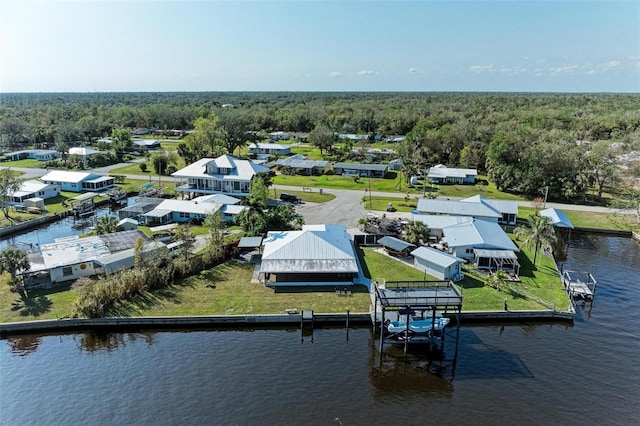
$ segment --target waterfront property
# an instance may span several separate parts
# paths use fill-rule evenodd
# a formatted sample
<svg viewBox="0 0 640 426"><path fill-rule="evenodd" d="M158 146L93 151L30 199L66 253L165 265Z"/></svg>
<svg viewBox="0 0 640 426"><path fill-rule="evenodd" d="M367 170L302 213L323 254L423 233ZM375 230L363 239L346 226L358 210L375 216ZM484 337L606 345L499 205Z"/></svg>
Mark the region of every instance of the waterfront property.
<svg viewBox="0 0 640 426"><path fill-rule="evenodd" d="M19 190L13 193L8 194L12 202L22 204L27 200L32 198L47 199L57 196L60 192L60 186L33 180L28 180L22 182Z"/></svg>
<svg viewBox="0 0 640 426"><path fill-rule="evenodd" d="M473 221L450 226L444 229L444 236L441 240L442 243L450 253L459 258L466 259L470 259L474 258L474 249L505 250L519 253L519 249L497 223L483 220L474 219Z"/></svg>
<svg viewBox="0 0 640 426"><path fill-rule="evenodd" d="M424 223L428 228L430 237L441 238L443 235L443 230L450 226L462 223L473 221L473 217L471 216L436 215L430 215L416 214L412 216L414 220Z"/></svg>
<svg viewBox="0 0 640 426"><path fill-rule="evenodd" d="M464 278L461 270L461 266L464 262L464 260L434 248L422 246L410 252L414 259L414 267L433 277L444 280L449 280L458 281Z"/></svg>
<svg viewBox="0 0 640 426"><path fill-rule="evenodd" d="M313 285L328 286L350 286L359 273L358 263L353 244L349 235L343 225L304 225L301 231L269 231L264 241L264 246L260 269L264 281L267 286L308 286Z"/></svg>
<svg viewBox="0 0 640 426"><path fill-rule="evenodd" d="M467 216L488 221L496 222L505 225L515 225L518 212L518 205L516 201L506 200L499 200L489 199L480 195L476 195L462 200L451 200L429 199L423 198L418 201L417 210L420 214L432 214L462 216Z"/></svg>
<svg viewBox="0 0 640 426"><path fill-rule="evenodd" d="M40 245L39 251L28 253L30 269L24 272L25 286L30 287L45 286L75 280L82 277L91 276L107 272L100 269L96 261L102 258L124 250L133 249L137 240L141 239L148 243L149 239L141 232L136 230L82 238L75 236L59 238L52 243Z"/></svg>
<svg viewBox="0 0 640 426"><path fill-rule="evenodd" d="M401 239L389 236L384 236L378 240L378 244L379 244L384 248L386 252L392 255L403 256L408 256L412 250L416 248L416 246Z"/></svg>
<svg viewBox="0 0 640 426"><path fill-rule="evenodd" d="M107 190L115 186L115 179L110 176L106 176L90 172L79 172L55 170L48 173L40 178L45 183L59 186L64 191L76 192L89 191L98 191Z"/></svg>
<svg viewBox="0 0 640 426"><path fill-rule="evenodd" d="M387 175L388 167L386 164L370 164L350 163L341 162L333 164L333 167L335 174L346 176L374 177L379 178L383 178Z"/></svg>
<svg viewBox="0 0 640 426"><path fill-rule="evenodd" d="M145 213L140 216L140 221L146 225L151 226L161 225L174 222L181 223L196 221L202 223L208 215L220 211L223 215L225 222L232 222L236 216L242 212L247 207L236 204L240 201L231 197L227 197L233 200L232 204L221 204L215 202L216 197L205 196L190 200L176 200L174 199L164 200L153 209Z"/></svg>
<svg viewBox="0 0 640 426"><path fill-rule="evenodd" d="M202 195L221 193L242 196L248 195L251 181L258 173L269 172L268 168L247 160L240 160L229 155L223 155L217 158L204 158L172 174L176 180L176 191L189 194Z"/></svg>
<svg viewBox="0 0 640 426"><path fill-rule="evenodd" d="M477 173L477 169L449 168L441 164L439 164L430 168L428 172L428 179L430 184L474 184Z"/></svg>

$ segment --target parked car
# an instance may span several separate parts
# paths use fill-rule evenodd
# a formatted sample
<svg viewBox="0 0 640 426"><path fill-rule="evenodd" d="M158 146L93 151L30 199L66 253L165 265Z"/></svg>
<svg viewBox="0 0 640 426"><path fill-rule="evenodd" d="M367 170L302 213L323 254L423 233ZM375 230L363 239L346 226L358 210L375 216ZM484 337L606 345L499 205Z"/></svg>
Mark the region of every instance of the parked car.
<svg viewBox="0 0 640 426"><path fill-rule="evenodd" d="M280 198L280 200L294 204L299 204L302 202L302 198L298 196L286 193L281 193Z"/></svg>

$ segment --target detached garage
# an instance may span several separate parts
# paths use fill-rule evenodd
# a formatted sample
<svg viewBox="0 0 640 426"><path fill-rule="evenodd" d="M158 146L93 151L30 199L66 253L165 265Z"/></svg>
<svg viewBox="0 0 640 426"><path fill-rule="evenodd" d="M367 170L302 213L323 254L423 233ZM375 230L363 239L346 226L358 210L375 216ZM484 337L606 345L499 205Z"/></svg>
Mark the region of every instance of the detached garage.
<svg viewBox="0 0 640 426"><path fill-rule="evenodd" d="M420 247L410 253L414 258L414 267L436 278L444 280L450 280L457 281L463 278L461 271L461 266L464 260L436 249L429 247Z"/></svg>

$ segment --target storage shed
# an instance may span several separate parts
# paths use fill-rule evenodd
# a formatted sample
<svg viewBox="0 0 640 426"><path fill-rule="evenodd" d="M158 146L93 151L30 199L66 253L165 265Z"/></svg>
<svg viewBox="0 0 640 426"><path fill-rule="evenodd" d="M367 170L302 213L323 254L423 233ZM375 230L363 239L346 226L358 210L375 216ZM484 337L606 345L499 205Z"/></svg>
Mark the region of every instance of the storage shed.
<svg viewBox="0 0 640 426"><path fill-rule="evenodd" d="M464 260L436 249L429 247L420 247L410 253L414 258L414 267L436 278L444 280L450 280L457 281L463 278L461 271L461 266Z"/></svg>

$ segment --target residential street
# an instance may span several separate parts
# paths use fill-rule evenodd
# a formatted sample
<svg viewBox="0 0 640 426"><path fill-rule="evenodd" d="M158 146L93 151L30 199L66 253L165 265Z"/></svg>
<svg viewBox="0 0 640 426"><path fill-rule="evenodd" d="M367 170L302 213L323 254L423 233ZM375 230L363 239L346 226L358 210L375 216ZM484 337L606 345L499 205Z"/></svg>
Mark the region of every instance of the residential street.
<svg viewBox="0 0 640 426"><path fill-rule="evenodd" d="M323 203L304 203L295 209L304 216L306 224L334 223L342 224L348 227L356 227L359 218L366 217L367 212L361 202L362 197L369 193L358 190L350 190L327 188L323 188L323 192L336 195L336 199ZM555 203L548 202L545 206L564 210L583 211L603 213L635 214L632 210L623 210L604 207ZM10 169L26 173L22 176L26 179L36 179L46 174L49 170L43 169L13 167ZM174 184L174 178L166 176L159 178L148 175L126 174L126 178L156 182L160 181L169 184ZM94 172L107 174L118 168L131 164L131 162L117 164L105 167L93 169ZM405 194L386 192L372 191L370 195L403 199ZM274 185L276 189L286 191L302 191L301 187ZM393 218L411 217L410 213L394 212L396 213L387 213L387 217ZM532 203L528 201L522 201L518 204L523 207L532 207ZM376 211L377 216L382 216L385 212ZM445 197L449 199L456 199L456 197ZM313 188L314 193L320 188ZM134 162L144 161L143 158Z"/></svg>

